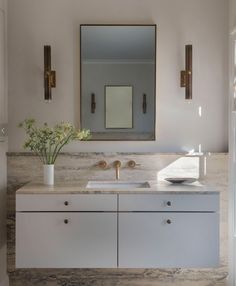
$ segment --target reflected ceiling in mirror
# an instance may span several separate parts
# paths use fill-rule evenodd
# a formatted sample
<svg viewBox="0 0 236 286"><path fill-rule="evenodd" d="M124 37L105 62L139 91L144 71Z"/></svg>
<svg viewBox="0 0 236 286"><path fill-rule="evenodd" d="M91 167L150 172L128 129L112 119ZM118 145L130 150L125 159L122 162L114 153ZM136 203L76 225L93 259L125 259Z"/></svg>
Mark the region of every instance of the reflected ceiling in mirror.
<svg viewBox="0 0 236 286"><path fill-rule="evenodd" d="M80 30L80 80L81 91L80 96L80 111L81 127L90 129L92 133L92 140L155 140L155 132L156 86L156 25L81 25Z"/></svg>

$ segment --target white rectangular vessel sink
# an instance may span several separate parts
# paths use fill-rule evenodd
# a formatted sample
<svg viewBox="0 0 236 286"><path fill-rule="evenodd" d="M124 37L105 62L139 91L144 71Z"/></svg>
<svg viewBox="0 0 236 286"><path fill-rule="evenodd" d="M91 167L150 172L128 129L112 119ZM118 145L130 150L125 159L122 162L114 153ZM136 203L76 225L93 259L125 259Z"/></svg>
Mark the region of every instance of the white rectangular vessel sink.
<svg viewBox="0 0 236 286"><path fill-rule="evenodd" d="M142 188L150 188L150 184L148 182L144 181L140 182L124 181L89 181L87 184L86 188L90 188L105 189L103 188L110 189L129 189Z"/></svg>

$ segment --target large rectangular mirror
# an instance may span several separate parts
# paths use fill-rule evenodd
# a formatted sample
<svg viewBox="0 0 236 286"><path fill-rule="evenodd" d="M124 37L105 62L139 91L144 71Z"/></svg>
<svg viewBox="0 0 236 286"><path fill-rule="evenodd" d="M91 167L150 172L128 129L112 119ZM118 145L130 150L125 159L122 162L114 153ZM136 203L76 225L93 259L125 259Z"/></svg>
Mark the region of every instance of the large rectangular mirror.
<svg viewBox="0 0 236 286"><path fill-rule="evenodd" d="M80 76L81 80L80 111L81 127L90 129L92 133L92 140L155 140L156 80L156 25L81 25L80 30Z"/></svg>

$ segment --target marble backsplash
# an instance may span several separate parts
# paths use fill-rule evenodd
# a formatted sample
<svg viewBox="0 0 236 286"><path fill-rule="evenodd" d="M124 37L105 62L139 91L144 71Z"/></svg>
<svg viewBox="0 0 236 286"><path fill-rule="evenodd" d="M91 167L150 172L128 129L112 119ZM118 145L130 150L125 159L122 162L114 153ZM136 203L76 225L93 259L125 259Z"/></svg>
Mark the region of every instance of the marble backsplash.
<svg viewBox="0 0 236 286"><path fill-rule="evenodd" d="M59 181L64 180L115 180L115 171L113 163L118 158L122 163L120 174L120 180L162 180L166 177L180 176L189 177L200 177L202 182L212 185L221 192L220 219L220 236L221 241L220 252L221 259L219 268L209 269L15 269L15 192L21 186L30 181L37 181L42 180L42 166L38 158L28 153L8 153L8 215L7 219L8 257L8 270L10 281L10 286L32 286L30 285L42 286L69 285L67 286L88 285L107 285L111 286L115 285L150 286L156 285L161 286L177 285L178 286L201 286L226 285L227 275L227 248L228 242L227 238L228 232L227 219L228 213L227 201L228 183L228 155L224 153L208 154L204 160L199 160L199 156L185 156L184 154L122 153L65 153L60 155L56 163L55 170L55 179ZM100 169L96 164L101 160L106 160L109 167L105 170ZM129 168L127 164L129 160L135 160L139 165L133 169ZM203 163L206 159L206 165Z"/></svg>

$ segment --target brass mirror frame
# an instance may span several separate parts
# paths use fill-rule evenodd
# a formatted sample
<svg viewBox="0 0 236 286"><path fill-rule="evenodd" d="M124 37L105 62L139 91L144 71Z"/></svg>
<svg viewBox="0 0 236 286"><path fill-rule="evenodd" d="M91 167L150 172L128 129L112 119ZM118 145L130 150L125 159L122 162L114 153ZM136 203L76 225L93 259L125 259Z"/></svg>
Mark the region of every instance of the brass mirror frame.
<svg viewBox="0 0 236 286"><path fill-rule="evenodd" d="M79 118L80 122L79 124L80 128L84 128L82 125L82 28L85 27L91 26L110 27L108 26L114 27L118 26L123 27L127 26L128 27L132 27L132 26L136 27L138 26L143 27L147 26L154 27L155 34L154 35L155 54L154 57L155 66L154 71L154 135L152 139L142 139L144 138L138 139L132 139L128 138L124 139L120 138L120 139L115 138L113 139L102 139L94 138L93 140L93 136L89 141L156 141L156 89L156 68L157 42L157 25L155 24L80 24L80 76L80 101L79 99L80 105L80 113Z"/></svg>

